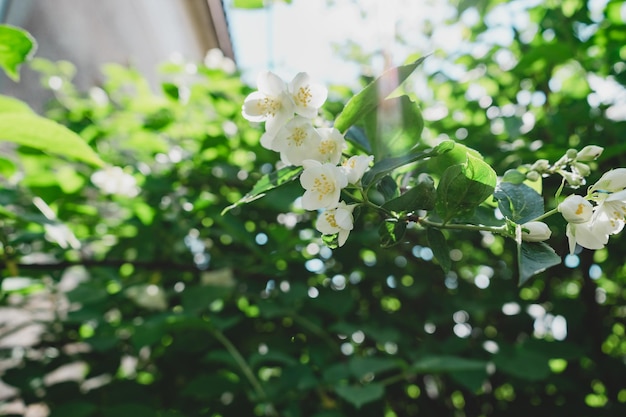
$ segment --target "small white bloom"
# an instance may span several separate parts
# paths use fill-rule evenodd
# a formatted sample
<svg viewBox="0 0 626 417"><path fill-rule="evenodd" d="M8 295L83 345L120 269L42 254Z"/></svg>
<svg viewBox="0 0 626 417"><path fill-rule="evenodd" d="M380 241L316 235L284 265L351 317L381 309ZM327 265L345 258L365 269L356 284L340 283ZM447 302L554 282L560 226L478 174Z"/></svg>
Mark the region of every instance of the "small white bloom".
<svg viewBox="0 0 626 417"><path fill-rule="evenodd" d="M268 134L273 135L294 115L295 106L284 81L274 73L267 71L258 75L257 82L257 86L258 90L247 96L242 107L242 113L243 117L252 122L266 122L265 128Z"/></svg>
<svg viewBox="0 0 626 417"><path fill-rule="evenodd" d="M590 192L599 191L611 192L620 191L626 188L626 168L618 168L606 172L595 184L591 187Z"/></svg>
<svg viewBox="0 0 626 417"><path fill-rule="evenodd" d="M272 149L280 153L282 159L286 164L300 166L305 159L311 159L315 149L318 148L322 140L318 132L313 126L310 120L300 116L296 116L283 127L279 130L271 144Z"/></svg>
<svg viewBox="0 0 626 417"><path fill-rule="evenodd" d="M135 197L139 192L135 178L131 175L123 171L122 167L112 166L96 171L91 177L92 183L98 187L104 194L114 194L129 197Z"/></svg>
<svg viewBox="0 0 626 417"><path fill-rule="evenodd" d="M337 165L341 158L342 153L346 146L345 140L342 134L335 128L320 128L316 131L319 133L321 140L319 144L310 156L310 159L314 159L323 163L328 162Z"/></svg>
<svg viewBox="0 0 626 417"><path fill-rule="evenodd" d="M354 219L352 214L356 205L347 205L342 200L337 207L323 211L319 216L316 225L317 230L326 235L338 234L338 245L341 246L346 242L350 232L353 228Z"/></svg>
<svg viewBox="0 0 626 417"><path fill-rule="evenodd" d="M597 207L592 218L593 228L600 233L605 233L609 235L618 233L624 228L626 213L626 190L621 191L608 194L601 193L596 196Z"/></svg>
<svg viewBox="0 0 626 417"><path fill-rule="evenodd" d="M568 223L566 229L566 235L568 238L570 254L574 253L577 244L585 248L594 250L601 249L608 243L609 235L605 233L601 233L592 226L593 222L589 220L589 222L577 224L572 223Z"/></svg>
<svg viewBox="0 0 626 417"><path fill-rule="evenodd" d="M339 202L341 189L347 186L347 178L340 168L330 163L321 163L315 160L305 160L303 163L304 170L300 177L301 184L306 191L302 197L302 207L307 210L315 210L323 208L335 208Z"/></svg>
<svg viewBox="0 0 626 417"><path fill-rule="evenodd" d="M319 84L311 83L309 75L307 73L301 72L296 75L289 85L289 91L295 106L295 112L304 117L312 119L317 115L319 109L324 103L327 97L328 92L326 88Z"/></svg>
<svg viewBox="0 0 626 417"><path fill-rule="evenodd" d="M594 145L587 145L582 150L577 153L576 160L582 162L590 162L598 158L603 152L604 148Z"/></svg>
<svg viewBox="0 0 626 417"><path fill-rule="evenodd" d="M571 195L558 205L557 209L563 216L568 223L574 223L576 224L588 222L591 218L593 214L593 205L586 199L579 195Z"/></svg>
<svg viewBox="0 0 626 417"><path fill-rule="evenodd" d="M348 159L343 162L342 167L348 179L348 183L352 184L356 184L360 181L364 174L369 168L370 163L374 160L374 156L370 155L354 155Z"/></svg>
<svg viewBox="0 0 626 417"><path fill-rule="evenodd" d="M522 240L529 242L539 242L547 240L551 235L551 231L546 223L538 221L531 221L521 225L522 231Z"/></svg>

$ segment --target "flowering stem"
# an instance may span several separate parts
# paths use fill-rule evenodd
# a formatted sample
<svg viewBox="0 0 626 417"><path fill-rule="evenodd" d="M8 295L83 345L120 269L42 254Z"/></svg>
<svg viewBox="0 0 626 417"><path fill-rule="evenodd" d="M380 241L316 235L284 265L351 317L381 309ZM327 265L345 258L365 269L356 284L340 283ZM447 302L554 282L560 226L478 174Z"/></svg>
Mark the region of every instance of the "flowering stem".
<svg viewBox="0 0 626 417"><path fill-rule="evenodd" d="M506 225L496 227L494 226L475 225L469 224L460 224L440 223L431 221L426 218L422 218L417 220L419 224L440 229L468 230L469 231L486 231L498 234L504 235L508 235Z"/></svg>
<svg viewBox="0 0 626 417"><path fill-rule="evenodd" d="M533 221L539 221L544 219L558 212L558 208L555 208L539 216L532 220Z"/></svg>

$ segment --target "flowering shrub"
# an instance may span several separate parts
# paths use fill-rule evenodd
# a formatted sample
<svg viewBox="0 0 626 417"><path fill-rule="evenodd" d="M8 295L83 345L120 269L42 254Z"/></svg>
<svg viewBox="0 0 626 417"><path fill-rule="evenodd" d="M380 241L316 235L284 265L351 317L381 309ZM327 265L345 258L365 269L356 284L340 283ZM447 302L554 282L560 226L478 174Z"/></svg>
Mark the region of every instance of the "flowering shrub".
<svg viewBox="0 0 626 417"><path fill-rule="evenodd" d="M289 86L271 71L258 75L258 90L250 94L243 103L242 114L249 121L266 123L261 142L264 147L280 153L280 159L287 167L278 172L278 177L298 178L305 191L300 202L305 210L321 210L316 226L331 247L343 246L354 227L354 209L361 205L375 210L382 216L381 243L385 246L402 243L407 226L428 229L435 255L445 270L449 268L449 254L440 230L445 229L471 230L495 233L514 239L520 248L520 285L534 274L560 263L560 257L545 243L552 234L548 225L540 220L560 211L566 219L570 253L574 253L577 244L588 249L602 249L610 237L623 229L626 212L626 168L618 168L605 173L584 197L572 194L550 211L544 211L543 197L535 190L541 188L541 179L553 175L561 175L562 183L555 198L559 198L563 188L576 189L584 185L592 170L589 165L602 155L603 147L589 144L580 150L570 149L554 164L544 159L507 171L500 179L477 151L451 141L443 141L428 149L417 136L406 149L407 155L383 155L383 159L374 164L368 176L364 178L375 158L374 154L342 155L347 147L344 136L358 145L364 140L362 134L357 140L348 133L361 116L386 100L370 93L379 91L388 74L381 76L350 101L334 123L324 121L322 126L314 126L314 121L327 96L326 88L311 82L307 73L298 73ZM417 164L439 159L442 169L422 172L417 179L403 174L402 180L415 184L401 189L395 172ZM267 176L259 182L266 185L256 192L243 198L240 203L248 201L277 186ZM486 225L473 216L479 206L489 207L491 218ZM403 68L389 70L391 74L402 73L404 79L422 63L421 59ZM386 187L392 189L378 201L373 191ZM375 137L365 137L369 149L374 148Z"/></svg>

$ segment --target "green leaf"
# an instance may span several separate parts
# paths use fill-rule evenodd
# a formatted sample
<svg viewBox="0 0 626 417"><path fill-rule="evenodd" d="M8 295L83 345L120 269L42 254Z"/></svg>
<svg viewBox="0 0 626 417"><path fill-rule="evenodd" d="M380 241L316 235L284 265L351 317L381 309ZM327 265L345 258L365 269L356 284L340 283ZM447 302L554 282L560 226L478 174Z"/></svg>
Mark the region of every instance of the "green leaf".
<svg viewBox="0 0 626 417"><path fill-rule="evenodd" d="M416 373L439 373L450 372L471 371L486 370L487 362L482 360L472 359L468 359L460 357L444 355L438 356L430 356L424 357L414 362L411 367Z"/></svg>
<svg viewBox="0 0 626 417"><path fill-rule="evenodd" d="M90 402L86 401L79 401L81 400L67 403L55 405L51 411L50 417L65 417L69 416L76 417L89 417L93 415L96 410L96 405Z"/></svg>
<svg viewBox="0 0 626 417"><path fill-rule="evenodd" d="M457 216L466 215L470 213L480 204L494 192L497 179L495 171L485 162L468 152L466 163L450 166L444 172L437 189L436 209L438 213L446 222Z"/></svg>
<svg viewBox="0 0 626 417"><path fill-rule="evenodd" d="M33 111L28 104L22 101L12 97L3 95L0 95L0 113L28 113L32 115Z"/></svg>
<svg viewBox="0 0 626 417"><path fill-rule="evenodd" d="M544 214L544 204L542 196L530 187L524 184L516 184L508 182L504 182L499 184L494 194L495 199L498 201L498 206L502 214L507 218L517 223L522 224Z"/></svg>
<svg viewBox="0 0 626 417"><path fill-rule="evenodd" d="M27 32L21 29L15 27L4 25L0 25L0 65L8 76L14 81L19 81L20 77L19 72L19 68L22 63L29 59L36 49L36 43L33 37Z"/></svg>
<svg viewBox="0 0 626 417"><path fill-rule="evenodd" d="M436 148L430 150L412 153L402 156L391 158L386 158L374 164L365 174L362 179L362 185L366 188L370 185L378 181L383 177L391 172L395 169L416 161L425 159L429 157L438 155L438 150Z"/></svg>
<svg viewBox="0 0 626 417"><path fill-rule="evenodd" d="M399 221L396 219L387 219L380 224L379 231L380 243L382 247L387 248L395 245L400 243L406 231L407 224L403 221Z"/></svg>
<svg viewBox="0 0 626 417"><path fill-rule="evenodd" d="M550 246L543 242L522 242L518 247L519 279L518 285L521 286L525 284L531 277L545 270L550 267L557 265L561 263L561 259Z"/></svg>
<svg viewBox="0 0 626 417"><path fill-rule="evenodd" d="M346 140L351 142L361 149L369 154L372 152L371 145L370 147L370 142L365 131L361 127L355 126L351 126L347 131L344 136Z"/></svg>
<svg viewBox="0 0 626 417"><path fill-rule="evenodd" d="M430 248L431 248L435 257L446 274L451 270L452 262L449 254L450 252L447 244L446 239L442 232L438 229L430 227L427 230L427 236Z"/></svg>
<svg viewBox="0 0 626 417"><path fill-rule="evenodd" d="M349 362L349 369L356 378L360 379L371 373L375 375L386 371L400 367L400 363L395 359L391 358L373 357L352 357Z"/></svg>
<svg viewBox="0 0 626 417"><path fill-rule="evenodd" d="M436 191L434 186L434 182L431 177L425 175L420 177L421 180L414 186L398 197L394 199L387 201L382 207L388 210L400 213L402 212L407 213L413 212L419 210L431 210L435 207Z"/></svg>
<svg viewBox="0 0 626 417"><path fill-rule="evenodd" d="M393 199L397 195L398 191L398 187L395 181L389 175L385 175L379 182L376 187L379 192L381 193L385 200L385 201Z"/></svg>
<svg viewBox="0 0 626 417"><path fill-rule="evenodd" d="M341 386L335 387L335 392L341 397L359 409L365 404L382 398L384 394L384 386L380 383L372 383L363 386L359 385Z"/></svg>
<svg viewBox="0 0 626 417"><path fill-rule="evenodd" d="M386 126L379 135L376 136L376 157L382 156L389 157L404 155L419 144L424 125L424 122L420 107L406 95L385 100L384 107L393 114L397 113L402 117L398 126ZM365 116L369 117L371 113ZM387 130L389 133L385 134Z"/></svg>
<svg viewBox="0 0 626 417"><path fill-rule="evenodd" d="M407 79L410 74L423 62L426 57L423 57L407 65L392 68L386 71L349 100L342 111L335 120L335 128L344 133L362 117L378 106L382 99L386 98L390 94Z"/></svg>
<svg viewBox="0 0 626 417"><path fill-rule="evenodd" d="M514 347L505 345L502 345L499 352L493 356L493 360L497 370L510 375L529 381L538 381L550 377L551 371L548 362L550 358L537 351L528 349L526 346L520 345Z"/></svg>
<svg viewBox="0 0 626 417"><path fill-rule="evenodd" d="M103 161L98 156L81 137L64 126L53 121L33 114L23 113L2 113L0 117L0 139L36 149L49 153L88 163L99 167L104 165Z"/></svg>
<svg viewBox="0 0 626 417"><path fill-rule="evenodd" d="M299 176L302 171L302 167L297 167L289 166L265 175L256 183L252 190L238 201L231 205L223 209L221 214L223 215L232 209L238 206L249 203L263 197L267 192L284 184L294 180Z"/></svg>

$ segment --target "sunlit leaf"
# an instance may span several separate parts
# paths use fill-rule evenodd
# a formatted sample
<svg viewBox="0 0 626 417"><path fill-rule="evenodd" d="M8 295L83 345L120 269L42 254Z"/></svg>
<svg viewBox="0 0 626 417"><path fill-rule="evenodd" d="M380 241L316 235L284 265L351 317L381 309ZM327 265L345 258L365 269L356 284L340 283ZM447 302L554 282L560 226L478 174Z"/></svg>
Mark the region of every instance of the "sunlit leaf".
<svg viewBox="0 0 626 417"><path fill-rule="evenodd" d="M33 114L25 113L1 113L0 118L0 141L7 141L40 150L44 152L88 163L97 166L104 166L103 162L100 158L81 137L64 126L53 121Z"/></svg>
<svg viewBox="0 0 626 417"><path fill-rule="evenodd" d="M257 182L251 191L238 201L222 210L222 215L238 206L249 203L263 197L267 192L284 184L294 180L299 176L302 171L302 167L295 167L289 166L265 175Z"/></svg>
<svg viewBox="0 0 626 417"><path fill-rule="evenodd" d="M408 65L391 68L385 72L348 101L340 115L336 118L334 126L341 132L346 132L348 128L355 124L360 118L378 106L383 99L384 99L406 80L413 71L424 61L425 57L423 57Z"/></svg>
<svg viewBox="0 0 626 417"><path fill-rule="evenodd" d="M26 61L33 54L36 49L36 43L32 36L27 32L18 28L6 25L0 25L0 66L11 79L18 82L20 78L19 71L20 65Z"/></svg>

